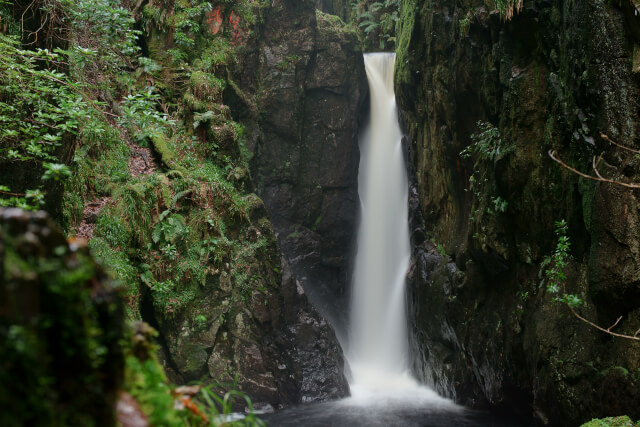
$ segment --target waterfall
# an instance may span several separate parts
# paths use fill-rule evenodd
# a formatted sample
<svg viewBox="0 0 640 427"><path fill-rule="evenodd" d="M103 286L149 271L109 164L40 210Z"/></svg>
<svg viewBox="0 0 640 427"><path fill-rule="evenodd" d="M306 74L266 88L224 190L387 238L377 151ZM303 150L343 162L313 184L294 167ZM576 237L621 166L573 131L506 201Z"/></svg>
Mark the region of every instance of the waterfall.
<svg viewBox="0 0 640 427"><path fill-rule="evenodd" d="M358 235L358 243L352 288L348 342L343 349L350 368L349 381L351 396L342 400L309 406L307 410L292 410L288 415L269 417L277 425L288 426L311 425L356 426L464 426L503 425L469 417L463 409L426 386L420 385L409 372L409 356L405 294L406 275L410 259L408 215L408 182L401 140L402 136L398 121L394 89L394 74L395 54L389 53L364 54L365 66L370 88L371 107L369 128L361 133L360 146L361 155L358 184L362 215Z"/></svg>
<svg viewBox="0 0 640 427"><path fill-rule="evenodd" d="M361 155L358 184L362 215L358 236L358 248L356 257L352 291L349 347L347 353L352 373L350 382L353 393L362 388L372 390L389 388L389 383L412 381L408 373L408 350L405 305L405 282L410 256L408 220L408 187L405 163L401 141L402 135L398 122L394 88L394 75L395 53L373 53L365 55L365 66L370 88L371 105L370 124L359 142Z"/></svg>

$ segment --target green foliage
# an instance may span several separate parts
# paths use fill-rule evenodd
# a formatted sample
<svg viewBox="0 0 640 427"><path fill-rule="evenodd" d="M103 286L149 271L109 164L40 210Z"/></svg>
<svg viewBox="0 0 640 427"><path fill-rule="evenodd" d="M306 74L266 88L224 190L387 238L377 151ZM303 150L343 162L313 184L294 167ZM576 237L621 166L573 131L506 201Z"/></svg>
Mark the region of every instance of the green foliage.
<svg viewBox="0 0 640 427"><path fill-rule="evenodd" d="M43 181L51 180L58 181L64 180L72 175L70 170L67 166L63 164L53 163L43 163L44 168L45 172L42 176Z"/></svg>
<svg viewBox="0 0 640 427"><path fill-rule="evenodd" d="M567 278L564 271L570 259L570 242L567 234L568 230L568 226L565 220L555 221L555 232L557 240L556 247L552 255L545 258L540 268L546 267L545 272L545 277L547 281L547 291L554 295L554 301L568 304L572 308L576 308L583 304L583 300L576 295L572 294L567 294L565 285Z"/></svg>
<svg viewBox="0 0 640 427"><path fill-rule="evenodd" d="M81 86L71 81L65 74L55 71L55 67L68 59L64 52L51 52L47 50L27 51L19 48L18 40L0 34L0 79L5 83L0 89L0 158L4 164L11 165L22 164L24 168L43 166L47 169L41 180L61 180L69 176L67 169L58 163L56 152L64 140L72 137L78 133L80 124L88 118L88 106L80 94ZM41 185L27 190L24 194L11 194L11 190L5 184L0 191L0 206L16 206L33 209L39 208L43 198L43 189Z"/></svg>
<svg viewBox="0 0 640 427"><path fill-rule="evenodd" d="M264 422L254 414L252 403L249 397L234 389L237 384L216 384L202 387L196 395L191 398L182 397L172 388L156 355L158 350L152 340L159 334L145 323L137 322L132 327L132 335L125 344L126 354L125 377L124 389L135 398L153 426L181 427L186 425L191 426L265 426ZM230 421L229 417L233 411L233 403L244 402L249 411L243 419ZM232 389L221 396L220 389Z"/></svg>
<svg viewBox="0 0 640 427"><path fill-rule="evenodd" d="M473 172L469 179L470 189L475 197L470 216L470 222L476 221L476 216L485 212L493 215L506 212L508 208L508 201L500 196L488 196L496 187L495 182L494 165L512 151L513 147L508 146L502 139L498 128L487 122L477 121L479 132L471 135L472 143L460 152L460 158L465 159L474 159Z"/></svg>
<svg viewBox="0 0 640 427"><path fill-rule="evenodd" d="M40 5L48 20L62 15L70 24L70 48L66 50L20 50L17 39L0 34L0 80L9 83L0 88L0 157L13 166L23 163L25 168L44 168L42 180L65 181L71 176L64 165L59 164L58 151L63 144L67 146L80 135L104 131L106 127L92 117L105 106L91 95L91 91L101 89L107 92L114 77L131 64L131 59L138 51L136 40L139 33L132 28L134 23L129 12L116 0L58 0ZM32 188L28 188L22 193L14 193L4 185L0 193L0 205L39 209L44 199L44 188L36 182L31 182ZM3 1L0 5L0 25L10 26L13 5ZM78 207L74 207L72 217L78 217ZM77 206L83 200L79 195L74 202ZM20 31L9 31L20 37Z"/></svg>
<svg viewBox="0 0 640 427"><path fill-rule="evenodd" d="M251 225L250 214L257 197L247 195L249 152L241 144L244 128L231 120L229 109L223 105L222 92L227 86L226 68L235 61L235 49L225 32L209 39L205 13L213 6L209 1L177 1L163 11L148 5L144 7L143 22L163 27L176 38L173 51L180 64L155 56L152 48L148 58L140 57L130 12L117 0L55 0L65 8L72 30L67 51L23 51L16 40L0 35L0 76L7 84L0 89L0 159L42 167L43 182L65 185L64 213L72 228L80 223L86 203L97 199L106 204L99 214L89 245L95 257L103 262L115 278L124 285L129 318L140 318L139 302L141 289L148 287L157 316L164 322L205 295L220 291L223 275L232 287L222 290L236 298L249 298L253 289L262 288L265 279L259 273L264 259L272 254L272 242ZM127 356L127 390L139 401L153 425L202 425L201 419L186 411L174 411L175 397L157 360L132 353ZM225 421L219 416L230 413L232 399L247 399L235 391L219 397L212 388L206 388L194 399L213 426ZM163 161L155 163L155 173L132 176L128 166L137 145L148 145ZM45 195L38 187L21 195L11 196L12 189L0 181L0 203L38 207ZM253 23L255 1L223 1L217 3L240 15L245 23ZM57 156L58 148L73 145L74 159L65 166ZM0 6L0 26L5 24L4 15L9 4L2 2ZM195 324L207 324L206 316L195 316ZM261 423L251 415L241 425Z"/></svg>
<svg viewBox="0 0 640 427"><path fill-rule="evenodd" d="M129 128L131 134L139 144L146 145L147 141L164 135L165 127L171 124L167 119L167 114L159 112L155 109L160 98L158 94L154 92L154 88L150 87L144 91L140 91L125 97L120 105L122 113L119 117L119 122L124 126Z"/></svg>
<svg viewBox="0 0 640 427"><path fill-rule="evenodd" d="M118 343L121 332L121 311L114 290L86 252L67 245L63 237L51 223L35 219L18 227L10 222L0 223L0 240L4 246L0 258L0 364L0 405L3 409L0 414L0 425L82 425L89 426L96 425L96 416L112 412L103 408L113 404L111 391L118 385L120 372ZM51 242L58 242L59 246L52 248ZM24 245L25 239L29 239L29 245Z"/></svg>
<svg viewBox="0 0 640 427"><path fill-rule="evenodd" d="M351 17L363 33L366 47L382 50L389 48L393 48L396 40L395 35L395 26L399 19L398 10L400 4L400 0L352 0L351 3L352 10Z"/></svg>
<svg viewBox="0 0 640 427"><path fill-rule="evenodd" d="M473 157L476 159L476 165L483 161L488 161L496 162L513 150L506 147L501 138L499 129L488 122L477 121L477 125L481 132L471 135L472 144L466 147L460 154L463 159L467 159Z"/></svg>
<svg viewBox="0 0 640 427"><path fill-rule="evenodd" d="M602 419L593 419L580 427L640 427L640 421L634 423L628 416L619 416L615 417L610 417Z"/></svg>
<svg viewBox="0 0 640 427"><path fill-rule="evenodd" d="M12 9L13 9L13 0L0 0L0 33L2 34L14 36L20 36L21 32L21 27L19 23L13 17Z"/></svg>
<svg viewBox="0 0 640 427"><path fill-rule="evenodd" d="M202 388L198 397L201 401L204 409L214 424L220 423L226 425L228 424L240 426L266 426L266 424L256 416L253 410L253 406L250 398L245 394L236 390L229 391L221 397L216 393L213 386L208 386ZM244 401L246 407L249 409L249 413L243 419L229 423L226 421L233 412L233 405L236 400Z"/></svg>
<svg viewBox="0 0 640 427"><path fill-rule="evenodd" d="M128 319L139 319L140 316L138 304L139 294L138 284L139 286L138 270L129 258L124 248L114 248L108 243L107 239L100 237L95 237L90 240L89 245L93 256L100 262L116 281L122 284L125 291L125 299Z"/></svg>
<svg viewBox="0 0 640 427"><path fill-rule="evenodd" d="M471 22L469 16L465 16L465 17L459 20L458 23L459 31L461 35L466 36L468 35L469 30Z"/></svg>
<svg viewBox="0 0 640 427"><path fill-rule="evenodd" d="M70 52L76 73L76 77L86 76L96 78L98 74L116 73L125 67L130 66L132 57L138 53L137 39L141 32L134 29L135 21L128 10L122 7L121 2L117 0L58 0L69 14L72 25L72 39L73 47ZM92 83L96 83L95 79Z"/></svg>
<svg viewBox="0 0 640 427"><path fill-rule="evenodd" d="M160 222L156 226L152 234L152 239L155 244L166 244L173 245L184 242L184 239L189 232L189 228L185 223L184 216L177 214L170 215L170 211L164 211L159 218Z"/></svg>
<svg viewBox="0 0 640 427"><path fill-rule="evenodd" d="M174 13L171 20L171 24L175 29L174 40L177 46L183 49L191 49L195 47L195 40L197 35L207 30L201 28L201 17L208 11L212 9L212 4L207 1L201 0L194 2L185 2L178 1L175 6Z"/></svg>
<svg viewBox="0 0 640 427"><path fill-rule="evenodd" d="M185 426L191 417L186 411L175 411L174 406L174 400L172 392L162 366L153 356L145 360L141 360L132 355L126 357L125 378L125 386L128 391L139 403L143 412L148 415L151 425L174 426Z"/></svg>
<svg viewBox="0 0 640 427"><path fill-rule="evenodd" d="M523 0L495 0L495 6L498 11L503 19L507 21L511 20L514 14L522 9L523 5Z"/></svg>
<svg viewBox="0 0 640 427"><path fill-rule="evenodd" d="M499 196L497 197L493 197L492 200L493 208L492 212L495 213L504 213L507 211L508 205L508 201Z"/></svg>

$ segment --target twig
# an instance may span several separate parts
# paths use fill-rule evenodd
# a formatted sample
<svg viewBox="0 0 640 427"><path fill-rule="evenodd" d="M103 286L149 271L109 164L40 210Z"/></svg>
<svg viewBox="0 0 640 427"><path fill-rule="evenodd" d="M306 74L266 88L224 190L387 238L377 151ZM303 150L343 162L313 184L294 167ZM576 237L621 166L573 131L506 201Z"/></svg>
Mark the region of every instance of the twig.
<svg viewBox="0 0 640 427"><path fill-rule="evenodd" d="M569 305L567 305L573 314L575 316L579 319L593 327L601 331L617 337L619 337L633 340L640 341L640 337L637 336L640 332L640 328L633 336L628 335L620 334L610 331L610 329L617 325L622 318L622 316L617 320L615 324L608 329L605 329L581 316Z"/></svg>
<svg viewBox="0 0 640 427"><path fill-rule="evenodd" d="M611 331L611 329L618 325L618 324L623 317L624 316L620 316L613 325L608 328L607 327L607 331Z"/></svg>
<svg viewBox="0 0 640 427"><path fill-rule="evenodd" d="M640 189L640 184L626 183L622 182L590 175L581 172L563 162L557 155L556 151L552 149L548 153L551 159L558 163L565 168L585 178L601 182L604 182L618 185L629 188L636 189Z"/></svg>
<svg viewBox="0 0 640 427"><path fill-rule="evenodd" d="M600 134L601 138L606 141L609 142L614 145L625 150L638 154L640 154L640 150L636 150L622 145L615 142L609 138L606 134L602 133Z"/></svg>
<svg viewBox="0 0 640 427"><path fill-rule="evenodd" d="M601 154L596 163L596 158L594 155L593 162L593 169L598 178L599 178L602 180L606 179L599 173L599 172L597 168L602 158L602 154Z"/></svg>
<svg viewBox="0 0 640 427"><path fill-rule="evenodd" d="M25 197L26 195L27 194L20 193L16 193L8 192L0 190L0 193L13 196L21 197Z"/></svg>

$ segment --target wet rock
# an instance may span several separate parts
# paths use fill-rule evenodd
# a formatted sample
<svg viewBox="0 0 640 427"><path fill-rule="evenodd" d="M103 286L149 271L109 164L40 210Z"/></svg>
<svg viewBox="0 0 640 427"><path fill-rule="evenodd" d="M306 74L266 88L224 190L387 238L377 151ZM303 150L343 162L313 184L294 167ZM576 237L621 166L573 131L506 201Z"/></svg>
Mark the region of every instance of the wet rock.
<svg viewBox="0 0 640 427"><path fill-rule="evenodd" d="M263 199L277 235L280 247L313 302L338 330L343 330L346 316L346 288L350 278L350 265L358 212L357 175L359 156L357 138L359 113L363 110L367 87L361 50L357 35L336 17L315 11L314 1L283 2L268 12L262 32L257 35L237 73L239 84L248 94L256 94L258 115L243 118L253 137L250 145L253 152L252 173L260 195Z"/></svg>
<svg viewBox="0 0 640 427"><path fill-rule="evenodd" d="M283 259L283 295L281 317L284 321L281 326L289 324L287 341L290 343L292 351L288 351L289 361L282 357L278 364L278 376L280 381L287 381L285 376L294 366L296 369L298 402L322 401L348 396L349 390L344 373L344 362L342 351L332 328L322 316L313 307L307 298L301 285L294 277L288 264ZM284 329L280 329L282 334L286 333Z"/></svg>
<svg viewBox="0 0 640 427"><path fill-rule="evenodd" d="M413 256L408 299L412 316L414 367L421 378L461 403L519 414L542 425L577 425L593 417L608 415L611 406L638 419L638 382L632 375L612 375L611 367L620 366L630 373L640 366L637 343L612 338L578 320L546 291L544 260L555 248L554 220L567 220L573 260L567 270L567 290L585 299L582 315L607 326L623 315L619 330L634 334L638 319L640 258L636 256L640 210L635 193L616 186L582 181L549 159L548 149L555 148L564 160L582 170L589 169L592 156L604 153L601 171L614 178L639 182L638 161L599 138L600 131L628 146L636 146L640 115L636 106L640 97L640 86L633 72L633 53L638 42L637 21L629 11L628 1L617 5L595 1L525 2L525 8L507 22L480 1L464 4L404 1L401 11L396 77L398 102L406 129L413 189L410 197ZM476 121L489 122L499 131L505 155L495 161L464 160L459 154L479 131ZM615 404L593 394L592 390L607 390L613 382L622 390L632 390ZM503 213L495 209L496 200L508 203ZM462 33L459 22L469 19L468 32ZM434 243L422 240L423 229Z"/></svg>

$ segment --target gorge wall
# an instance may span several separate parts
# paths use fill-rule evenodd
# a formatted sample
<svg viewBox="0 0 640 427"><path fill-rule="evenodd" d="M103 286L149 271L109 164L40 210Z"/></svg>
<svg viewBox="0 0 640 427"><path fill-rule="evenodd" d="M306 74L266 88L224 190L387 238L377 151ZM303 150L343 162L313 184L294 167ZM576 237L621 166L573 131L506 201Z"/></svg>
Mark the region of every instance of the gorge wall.
<svg viewBox="0 0 640 427"><path fill-rule="evenodd" d="M256 31L256 39L248 43L248 51L237 68L237 83L255 104L237 110L250 131L250 148L253 153L252 174L259 194L264 201L278 238L279 244L295 275L303 284L312 301L341 333L346 316L346 291L350 278L351 262L359 204L357 192L358 148L357 135L359 115L368 92L360 43L354 29L345 25L339 18L316 10L315 1L283 1L268 11L262 27Z"/></svg>
<svg viewBox="0 0 640 427"><path fill-rule="evenodd" d="M274 406L343 397L348 394L343 368L343 357L334 330L340 335L346 314L346 294L358 208L357 183L358 155L357 134L359 117L367 92L361 46L356 32L337 17L316 10L315 1L286 0L256 7L252 22L244 28L247 37L237 49L234 61L228 64L227 87L221 94L196 86L185 95L185 102L191 110L188 117L207 114L206 110L225 111L245 128L243 140L251 158L249 171L240 171L238 180L260 196L248 195L252 209L249 220L236 225L239 240L248 242L267 241L267 245L245 260L250 289L242 291L230 267L219 269L219 287L206 292L179 313L164 313L147 297L143 310L161 331L165 342L163 356L172 380L179 383L203 378L207 381L231 381L237 373L240 388L256 402ZM238 147L240 139L223 120L215 119L197 134L224 147ZM151 28L146 42L153 59L161 60L171 42L165 31ZM214 36L204 34L197 44L212 45ZM217 104L203 108L202 93ZM206 315L207 323L199 324L193 320L198 313ZM225 139L223 131L236 136Z"/></svg>
<svg viewBox="0 0 640 427"><path fill-rule="evenodd" d="M206 110L225 111L245 127L243 141L251 156L250 171L234 169L240 176L236 179L261 196L247 195L252 208L249 220L236 224L238 238L249 246L266 239L266 246L244 259L249 288L243 291L229 266L216 273L219 286L207 291L179 313L165 313L148 297L142 310L151 320L155 319L165 342L163 354L171 379L178 383L200 379L231 382L237 374L240 388L256 402L274 406L344 397L349 393L343 371L343 356L333 328L345 314L342 304L348 279L354 224L357 213L357 117L367 88L358 36L337 17L317 12L313 1L291 0L256 6L254 20L245 30L247 37L237 48L233 63L228 64L227 85L223 93L197 86L184 97L192 110L188 117L206 114ZM225 147L234 147L237 154L240 139L225 121L217 119L202 127L203 142L214 141ZM163 30L152 29L146 40L153 59L161 60L171 41ZM217 104L204 108L186 97L203 93ZM213 36L206 33L198 43L211 46ZM198 324L193 319L198 314L206 315L206 323ZM225 140L224 131L235 136Z"/></svg>
<svg viewBox="0 0 640 427"><path fill-rule="evenodd" d="M619 181L638 182L639 160L633 154L612 146L600 137L601 132L620 144L637 148L640 119L638 104L640 97L638 18L632 2L612 3L596 0L576 2L525 1L523 9L507 21L480 1L402 1L398 27L397 95L407 133L414 183L411 191L413 260L408 296L415 354L414 367L422 379L442 393L470 406L488 406L534 418L541 425L576 425L592 417L624 413L639 418L640 343L605 335L573 316L565 305L553 301L545 280L546 260L555 250L554 222L563 219L568 223L572 258L567 270L567 291L579 295L585 302L578 312L606 328L623 316L615 331L632 335L640 326L640 262L638 256L640 209L635 190L579 178L550 159L547 151L554 149L563 160L588 173L593 156L603 154L600 172ZM480 132L478 120L500 135L500 154L465 160L460 154Z"/></svg>

